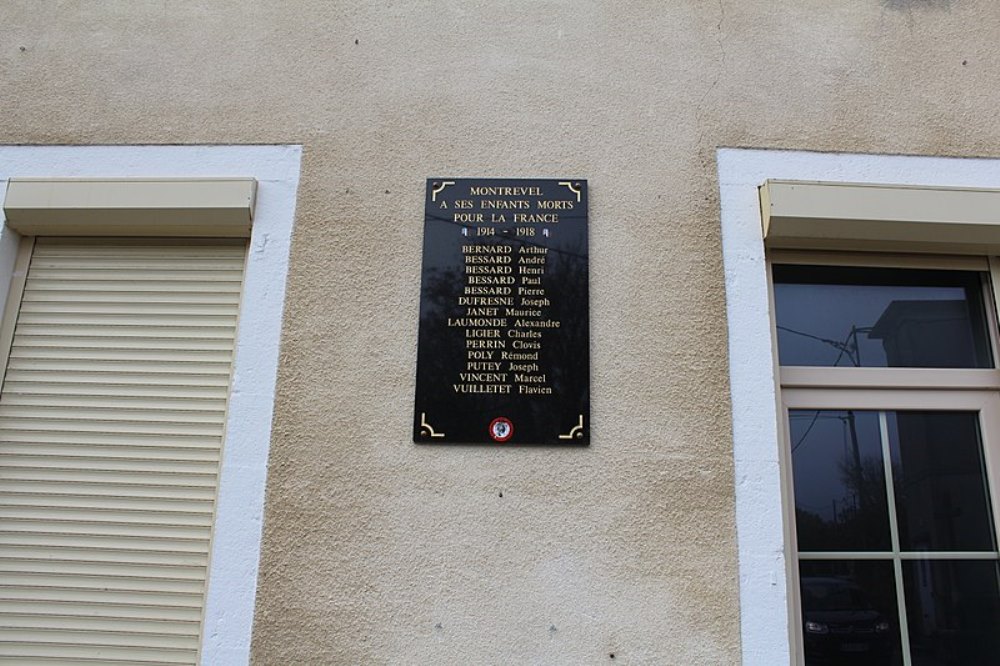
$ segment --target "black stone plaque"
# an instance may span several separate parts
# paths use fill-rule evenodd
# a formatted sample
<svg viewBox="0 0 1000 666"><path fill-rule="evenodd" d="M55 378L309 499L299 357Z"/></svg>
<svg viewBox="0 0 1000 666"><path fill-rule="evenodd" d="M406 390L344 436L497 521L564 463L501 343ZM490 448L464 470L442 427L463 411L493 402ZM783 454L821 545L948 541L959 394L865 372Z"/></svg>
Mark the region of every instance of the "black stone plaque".
<svg viewBox="0 0 1000 666"><path fill-rule="evenodd" d="M588 198L586 180L468 179L435 179L427 181L414 430L415 443L466 443L587 445L590 439L589 380Z"/></svg>

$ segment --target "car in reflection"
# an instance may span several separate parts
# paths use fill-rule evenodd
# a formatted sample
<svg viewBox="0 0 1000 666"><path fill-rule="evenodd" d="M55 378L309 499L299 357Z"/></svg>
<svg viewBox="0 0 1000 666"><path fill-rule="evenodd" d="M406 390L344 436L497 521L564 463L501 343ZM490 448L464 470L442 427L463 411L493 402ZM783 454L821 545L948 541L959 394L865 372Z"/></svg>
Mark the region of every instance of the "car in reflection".
<svg viewBox="0 0 1000 666"><path fill-rule="evenodd" d="M801 582L803 630L806 664L895 664L895 636L891 622L874 607L861 587L849 579L833 577L802 577Z"/></svg>

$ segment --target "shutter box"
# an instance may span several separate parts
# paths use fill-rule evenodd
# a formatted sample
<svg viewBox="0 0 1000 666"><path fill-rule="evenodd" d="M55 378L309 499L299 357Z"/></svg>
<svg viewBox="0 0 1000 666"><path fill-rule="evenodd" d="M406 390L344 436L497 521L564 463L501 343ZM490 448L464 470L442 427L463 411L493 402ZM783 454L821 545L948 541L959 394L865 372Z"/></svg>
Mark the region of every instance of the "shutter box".
<svg viewBox="0 0 1000 666"><path fill-rule="evenodd" d="M249 237L257 182L251 178L143 179L48 179L14 178L9 181L4 206L7 225L24 235L67 236L112 236Z"/></svg>

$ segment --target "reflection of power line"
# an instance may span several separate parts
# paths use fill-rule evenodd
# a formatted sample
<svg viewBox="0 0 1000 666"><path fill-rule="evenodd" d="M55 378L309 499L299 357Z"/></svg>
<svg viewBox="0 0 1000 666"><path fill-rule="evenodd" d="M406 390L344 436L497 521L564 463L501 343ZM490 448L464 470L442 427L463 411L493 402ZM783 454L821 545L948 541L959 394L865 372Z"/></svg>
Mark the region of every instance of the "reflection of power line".
<svg viewBox="0 0 1000 666"><path fill-rule="evenodd" d="M830 340L785 327L778 326L777 328L793 333L832 344L837 347L840 351L832 366L837 365L844 354L848 352L846 343L839 343L838 341ZM821 412L817 411L809 425L796 443L791 448L792 455L803 444L819 418ZM856 338L855 327L852 326L852 333L856 342ZM851 335L847 337L850 339Z"/></svg>
<svg viewBox="0 0 1000 666"><path fill-rule="evenodd" d="M776 326L776 328L790 333L819 341L834 347L840 352L831 366L836 367L846 353L854 367L861 367L860 348L858 341L858 333L870 333L873 327L858 327L853 324L843 342L815 335L783 326ZM802 445L817 421L820 411L815 416L800 438L791 448L792 454ZM853 429L853 419L851 424Z"/></svg>
<svg viewBox="0 0 1000 666"><path fill-rule="evenodd" d="M848 410L845 416L834 415L823 417L830 419L837 419L843 422L849 428L854 462L856 472L860 475L861 465L861 458L854 410ZM806 438L820 417L821 411L817 411L805 431L796 443L792 446L791 451L794 454L797 449L805 442Z"/></svg>
<svg viewBox="0 0 1000 666"><path fill-rule="evenodd" d="M845 343L840 342L836 340L825 338L786 327L786 326L777 325L776 328L793 334L812 339L828 344L838 349L843 353L849 350L849 346Z"/></svg>
<svg viewBox="0 0 1000 666"><path fill-rule="evenodd" d="M815 418L830 420L837 420L841 421L846 417L834 414L828 415L822 415L823 409L811 416L812 419L817 419ZM789 418L810 418L809 414L792 414Z"/></svg>
<svg viewBox="0 0 1000 666"><path fill-rule="evenodd" d="M587 255L569 251L535 242L522 238L513 237L515 238L504 238L504 240L518 242L525 245L548 248L549 251L563 255L572 258L583 260L587 260ZM473 229L478 227L461 223L433 214L427 214L426 218L442 222L466 229ZM583 216L567 216L567 220L576 217L582 219Z"/></svg>
<svg viewBox="0 0 1000 666"><path fill-rule="evenodd" d="M861 367L860 350L858 339L858 333L870 333L874 327L860 327L853 325L843 341L826 338L801 331L784 326L776 325L777 329L821 342L837 349L840 353L831 366L836 367L843 355L847 354L854 367Z"/></svg>
<svg viewBox="0 0 1000 666"><path fill-rule="evenodd" d="M798 441L792 446L791 451L794 454L797 449L804 443L806 438L817 422L821 418L838 420L844 422L847 418L843 416L833 415L821 417L821 411L816 411L805 431L800 437Z"/></svg>

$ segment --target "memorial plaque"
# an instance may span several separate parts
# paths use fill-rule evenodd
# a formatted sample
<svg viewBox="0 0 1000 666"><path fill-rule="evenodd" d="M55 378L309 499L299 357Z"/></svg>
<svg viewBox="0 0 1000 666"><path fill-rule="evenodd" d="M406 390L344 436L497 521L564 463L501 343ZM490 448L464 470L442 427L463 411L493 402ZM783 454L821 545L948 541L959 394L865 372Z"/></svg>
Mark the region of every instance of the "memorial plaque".
<svg viewBox="0 0 1000 666"><path fill-rule="evenodd" d="M415 443L459 443L587 445L590 438L589 381L588 197L586 180L464 179L436 179L427 181L414 428Z"/></svg>

